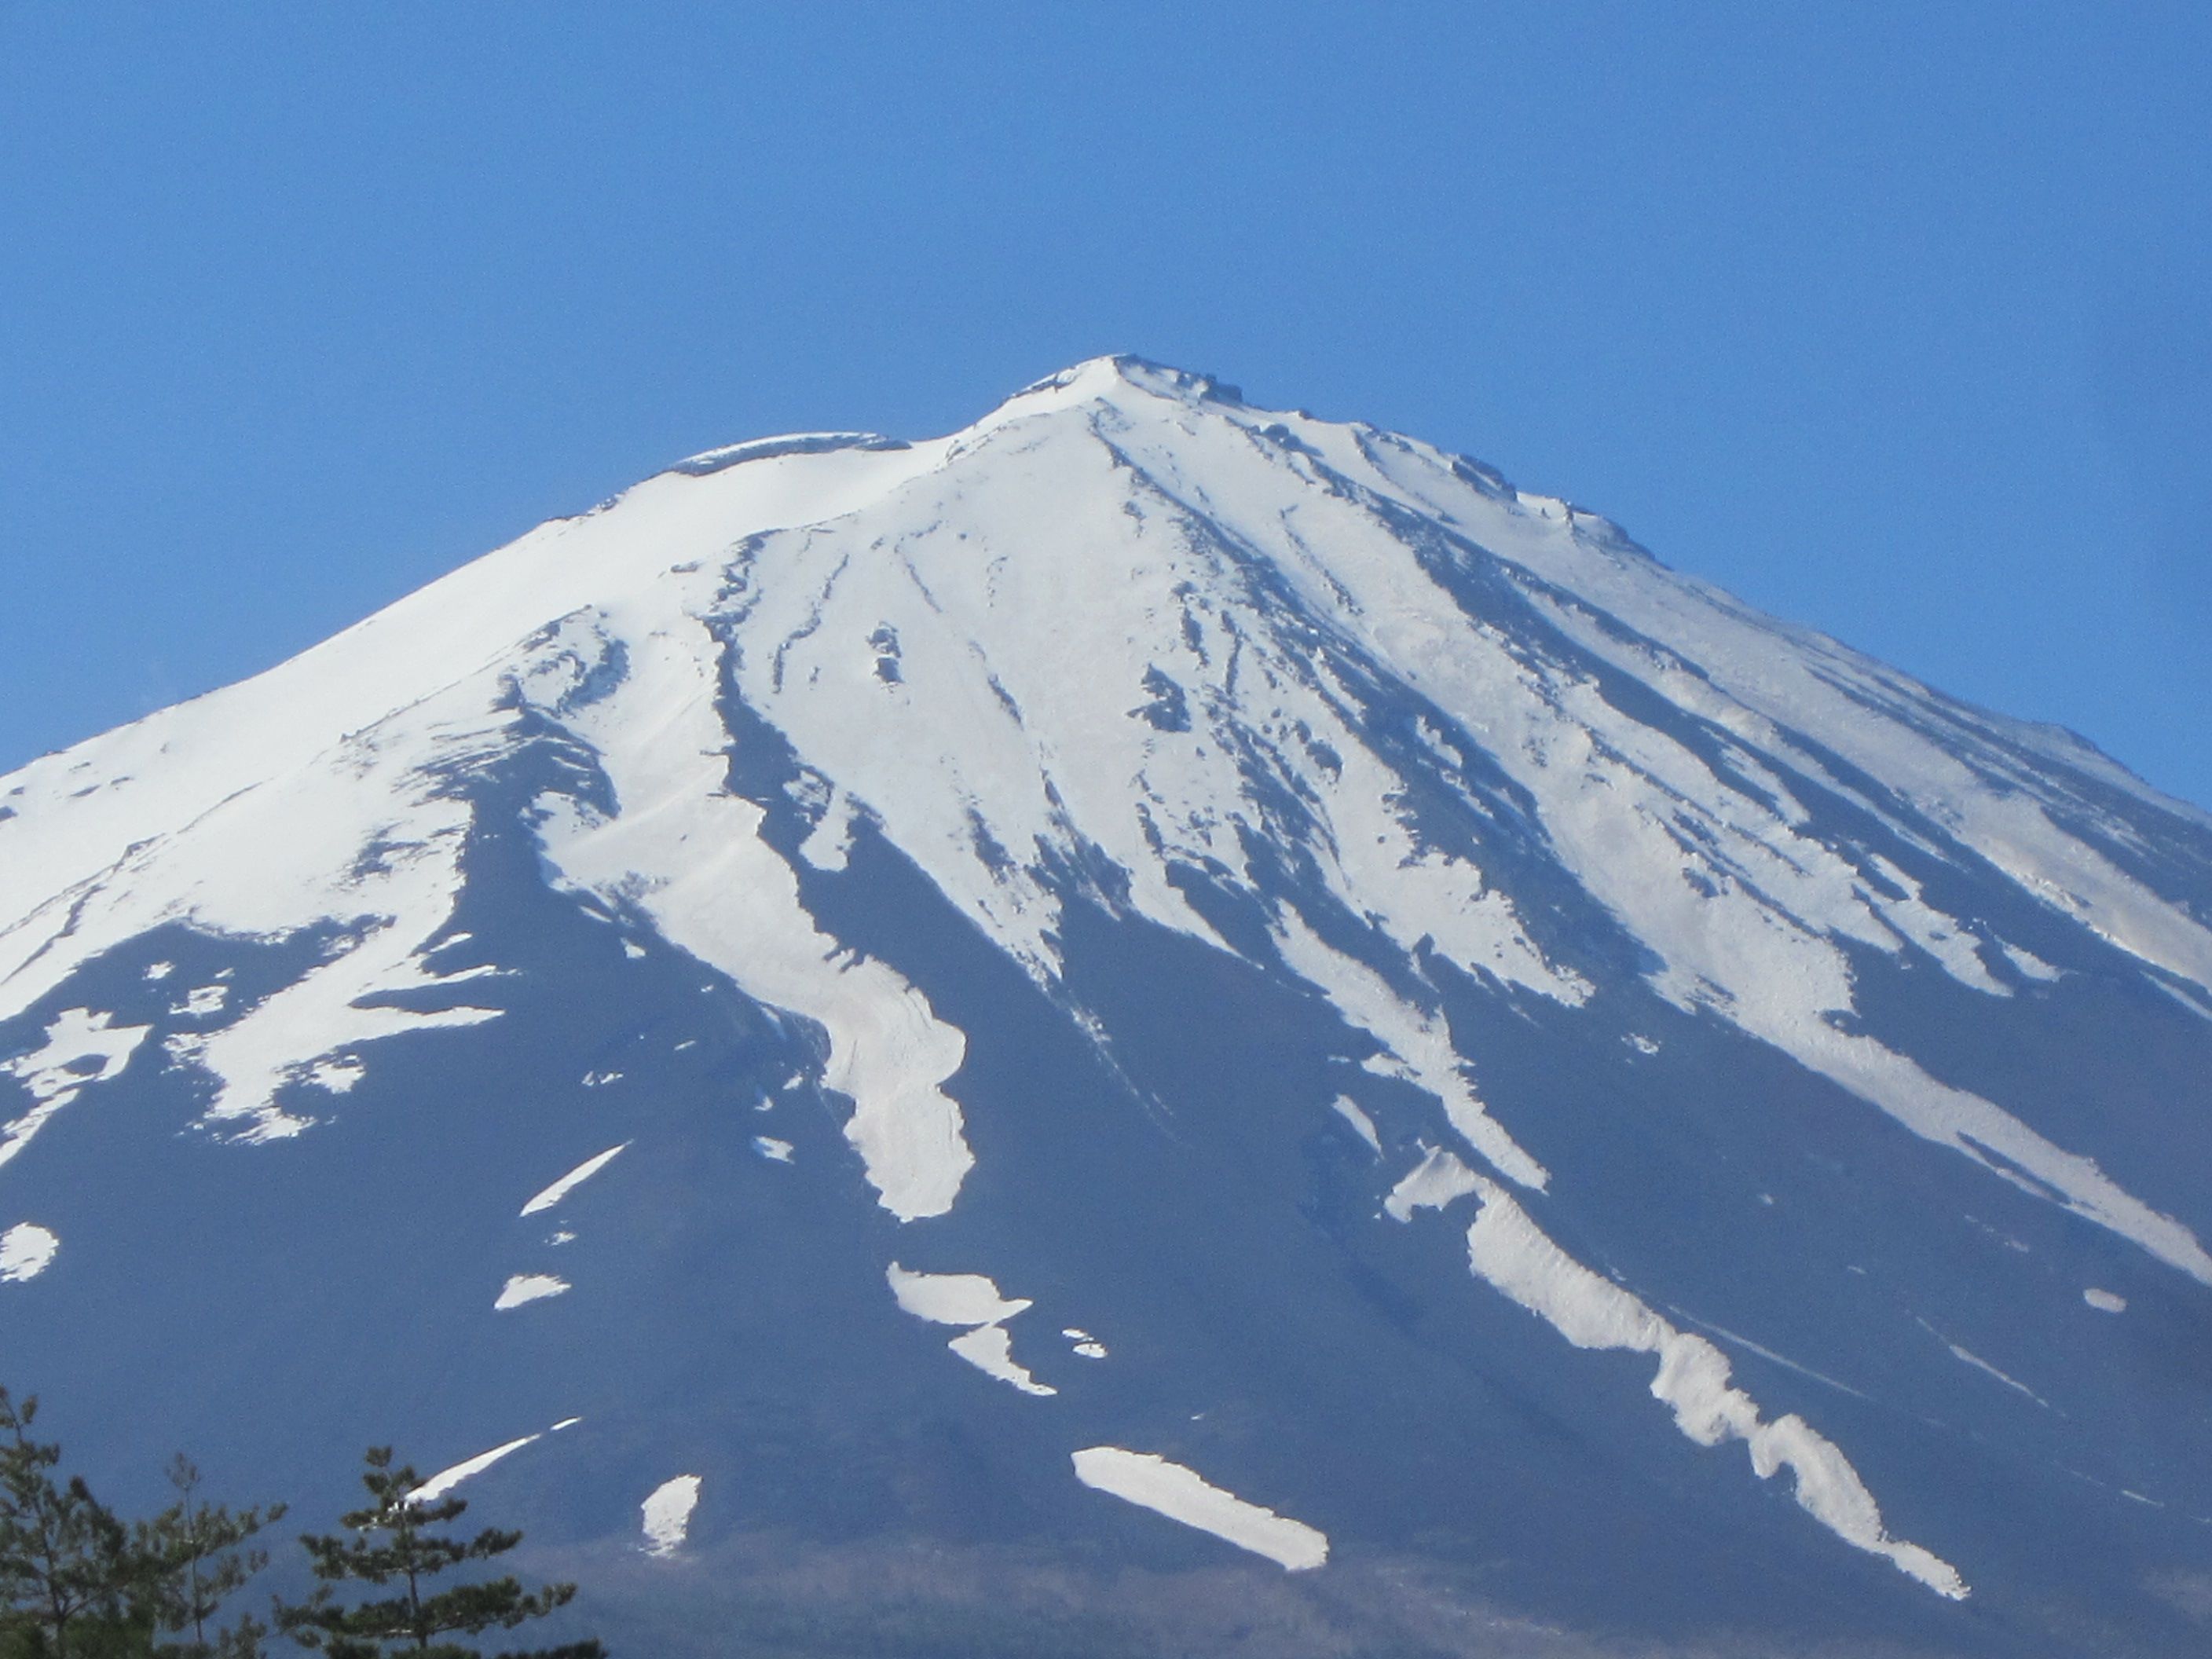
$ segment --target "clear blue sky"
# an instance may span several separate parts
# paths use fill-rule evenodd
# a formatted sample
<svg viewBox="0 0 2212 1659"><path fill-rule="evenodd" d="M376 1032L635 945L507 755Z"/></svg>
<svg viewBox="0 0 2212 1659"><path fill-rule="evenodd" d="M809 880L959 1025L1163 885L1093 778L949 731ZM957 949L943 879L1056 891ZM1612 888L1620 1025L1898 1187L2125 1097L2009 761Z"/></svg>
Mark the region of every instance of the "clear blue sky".
<svg viewBox="0 0 2212 1659"><path fill-rule="evenodd" d="M531 525L713 444L787 428L950 429L1041 373L1113 349L1218 373L1266 400L1409 429L1617 518L1662 557L1984 703L2075 726L2164 787L2212 805L2212 12L2203 4L1075 4L142 3L0 0L0 769L273 662Z"/></svg>

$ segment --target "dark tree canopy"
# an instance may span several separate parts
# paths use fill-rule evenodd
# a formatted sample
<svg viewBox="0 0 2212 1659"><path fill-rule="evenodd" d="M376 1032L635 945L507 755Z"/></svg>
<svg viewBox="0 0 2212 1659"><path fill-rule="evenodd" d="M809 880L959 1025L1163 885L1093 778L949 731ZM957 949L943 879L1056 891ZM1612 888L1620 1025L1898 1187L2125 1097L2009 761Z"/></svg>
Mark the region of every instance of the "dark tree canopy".
<svg viewBox="0 0 2212 1659"><path fill-rule="evenodd" d="M216 1618L225 1602L267 1563L266 1552L246 1547L247 1540L285 1513L284 1504L237 1511L202 1499L198 1468L180 1453L169 1467L168 1478L178 1493L177 1504L136 1529L133 1545L144 1566L145 1589L159 1629L179 1638L152 1645L153 1659L258 1659L268 1628L247 1614L228 1627L217 1627Z"/></svg>
<svg viewBox="0 0 2212 1659"><path fill-rule="evenodd" d="M90 1659L146 1651L152 1617L142 1595L143 1564L133 1556L129 1529L91 1494L82 1477L60 1478L60 1447L31 1437L39 1407L35 1395L17 1401L0 1389L0 1655L8 1659Z"/></svg>
<svg viewBox="0 0 2212 1659"><path fill-rule="evenodd" d="M488 1528L466 1540L435 1531L459 1518L468 1505L452 1496L426 1503L415 1498L422 1481L413 1468L395 1465L387 1446L368 1450L362 1480L372 1502L341 1517L341 1534L302 1536L320 1584L307 1602L277 1607L278 1626L302 1645L337 1659L380 1659L408 1654L417 1659L487 1659L481 1650L447 1638L478 1637L494 1627L510 1629L555 1611L573 1598L576 1586L562 1583L528 1593L513 1575L432 1590L429 1581L466 1563L488 1560L514 1548L520 1533ZM545 1649L506 1651L492 1659L606 1659L597 1639ZM344 1606L337 1599L335 1586L349 1583L386 1592Z"/></svg>

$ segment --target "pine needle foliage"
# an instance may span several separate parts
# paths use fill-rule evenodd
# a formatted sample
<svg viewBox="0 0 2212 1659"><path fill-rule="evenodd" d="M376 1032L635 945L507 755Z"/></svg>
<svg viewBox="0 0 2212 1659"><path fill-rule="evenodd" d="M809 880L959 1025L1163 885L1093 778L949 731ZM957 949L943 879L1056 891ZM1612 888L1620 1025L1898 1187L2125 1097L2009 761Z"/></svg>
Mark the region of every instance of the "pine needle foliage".
<svg viewBox="0 0 2212 1659"><path fill-rule="evenodd" d="M465 1564L491 1559L515 1547L522 1534L490 1528L466 1540L437 1531L457 1519L468 1507L459 1498L418 1500L421 1479L412 1467L395 1466L391 1447L369 1449L362 1480L372 1502L341 1517L341 1534L302 1536L320 1586L305 1603L276 1606L277 1626L301 1645L335 1659L488 1659L480 1650L447 1638L477 1637L495 1626L509 1630L566 1605L576 1586L564 1583L527 1593L514 1576L432 1589L430 1581ZM513 1650L489 1659L605 1659L605 1648L595 1639L525 1652ZM349 1605L340 1605L334 1586L350 1583L390 1592Z"/></svg>
<svg viewBox="0 0 2212 1659"><path fill-rule="evenodd" d="M0 1388L0 1654L6 1659L94 1659L144 1651L151 1620L141 1595L141 1564L131 1551L129 1528L92 1495L81 1476L63 1480L58 1473L60 1447L32 1438L39 1401L28 1395L19 1403Z"/></svg>
<svg viewBox="0 0 2212 1659"><path fill-rule="evenodd" d="M137 1523L133 1546L146 1567L146 1589L159 1629L177 1635L175 1642L156 1642L150 1650L155 1659L259 1659L268 1628L248 1614L229 1627L217 1628L215 1621L224 1602L268 1562L266 1552L244 1547L264 1526L282 1517L285 1505L238 1510L208 1503L200 1496L201 1471L180 1453L167 1471L179 1501L149 1522Z"/></svg>

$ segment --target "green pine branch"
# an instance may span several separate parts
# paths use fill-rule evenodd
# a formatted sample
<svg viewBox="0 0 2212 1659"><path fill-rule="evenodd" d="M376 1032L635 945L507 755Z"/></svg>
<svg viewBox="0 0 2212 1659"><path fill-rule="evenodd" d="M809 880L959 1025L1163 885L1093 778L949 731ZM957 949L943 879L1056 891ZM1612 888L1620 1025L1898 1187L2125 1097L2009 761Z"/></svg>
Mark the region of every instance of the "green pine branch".
<svg viewBox="0 0 2212 1659"><path fill-rule="evenodd" d="M494 1628L511 1629L564 1607L575 1595L574 1584L553 1584L531 1593L513 1575L437 1589L430 1582L465 1563L488 1561L516 1547L521 1533L488 1528L470 1537L450 1536L438 1530L458 1520L469 1506L459 1498L418 1500L421 1478L410 1465L396 1465L391 1447L370 1448L362 1480L372 1502L340 1517L341 1534L303 1535L301 1541L319 1584L306 1601L276 1607L277 1627L303 1647L336 1659L381 1659L403 1653L418 1659L486 1659L478 1650L444 1639L456 1636L473 1638ZM605 1659L601 1644L590 1640L528 1654L510 1652L495 1659ZM343 1603L336 1588L350 1583L393 1590L391 1595Z"/></svg>
<svg viewBox="0 0 2212 1659"><path fill-rule="evenodd" d="M286 1513L283 1504L240 1509L205 1501L199 1469L180 1455L167 1471L177 1500L152 1518L127 1523L95 1498L81 1477L62 1475L60 1446L34 1437L39 1401L0 1391L0 1659L264 1659L271 1627L246 1613L223 1623L224 1609L269 1559L251 1540ZM338 1532L301 1537L318 1583L304 1601L274 1605L275 1626L307 1650L344 1659L606 1659L597 1639L488 1656L468 1643L492 1630L513 1630L568 1605L577 1587L561 1583L528 1590L513 1574L456 1582L445 1575L506 1555L522 1540L520 1532L489 1527L465 1536L447 1531L469 1506L457 1497L422 1501L416 1471L395 1461L390 1447L369 1450L362 1479L370 1502L341 1516ZM344 1599L346 1588L376 1592Z"/></svg>

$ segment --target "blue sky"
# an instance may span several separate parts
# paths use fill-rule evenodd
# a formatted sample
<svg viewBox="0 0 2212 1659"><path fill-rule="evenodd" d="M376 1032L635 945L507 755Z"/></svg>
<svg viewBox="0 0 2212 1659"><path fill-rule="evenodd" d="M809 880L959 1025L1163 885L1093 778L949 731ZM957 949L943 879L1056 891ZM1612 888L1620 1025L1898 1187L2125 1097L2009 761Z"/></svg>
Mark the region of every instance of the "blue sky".
<svg viewBox="0 0 2212 1659"><path fill-rule="evenodd" d="M2212 805L2212 12L2200 5L961 4L134 4L0 0L0 769L271 663L552 514L575 510L686 453L768 431L859 427L915 435L962 425L1031 378L1116 349L1221 374L1254 398L1412 430L1618 519L1661 556L1984 704L2075 726L2163 787Z"/></svg>

